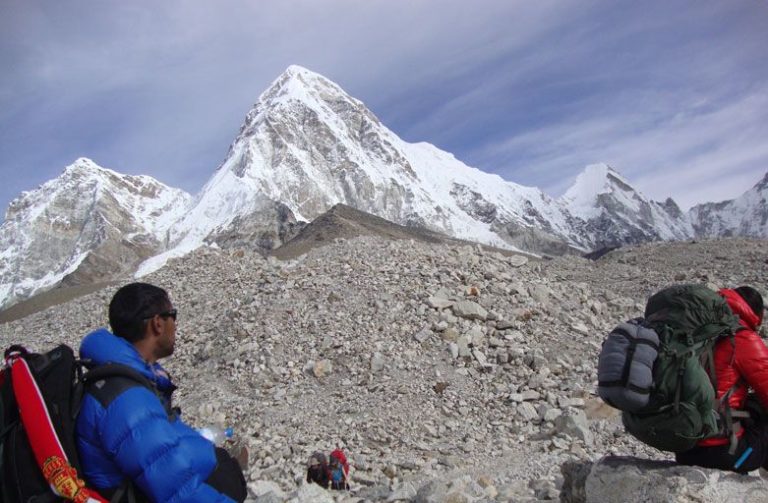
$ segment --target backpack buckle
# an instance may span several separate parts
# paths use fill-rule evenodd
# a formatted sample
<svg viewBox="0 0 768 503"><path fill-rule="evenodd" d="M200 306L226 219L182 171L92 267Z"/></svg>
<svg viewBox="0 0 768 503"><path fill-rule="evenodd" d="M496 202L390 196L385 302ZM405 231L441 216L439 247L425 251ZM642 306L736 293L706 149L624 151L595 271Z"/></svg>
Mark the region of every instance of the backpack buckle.
<svg viewBox="0 0 768 503"><path fill-rule="evenodd" d="M4 360L6 366L10 366L16 359L24 357L28 355L28 350L24 347L18 344L14 344L7 348L4 353Z"/></svg>

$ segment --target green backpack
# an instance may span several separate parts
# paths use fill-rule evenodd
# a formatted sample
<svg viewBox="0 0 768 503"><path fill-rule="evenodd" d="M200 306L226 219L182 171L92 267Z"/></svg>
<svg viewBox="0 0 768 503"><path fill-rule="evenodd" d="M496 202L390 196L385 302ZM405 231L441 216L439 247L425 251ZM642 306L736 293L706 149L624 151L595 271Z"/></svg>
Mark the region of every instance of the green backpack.
<svg viewBox="0 0 768 503"><path fill-rule="evenodd" d="M720 400L715 400L716 385L712 353L715 343L722 337L730 337L743 328L722 297L704 285L672 285L649 298L645 311L645 323L658 333L660 344L658 355L653 366L653 384L648 405L635 412L624 411L622 415L623 424L629 432L644 443L663 451L682 452L694 447L698 441L711 436L727 436L731 438L732 449L736 449L733 417L742 417L745 413L728 408L728 398L736 386L732 387Z"/></svg>

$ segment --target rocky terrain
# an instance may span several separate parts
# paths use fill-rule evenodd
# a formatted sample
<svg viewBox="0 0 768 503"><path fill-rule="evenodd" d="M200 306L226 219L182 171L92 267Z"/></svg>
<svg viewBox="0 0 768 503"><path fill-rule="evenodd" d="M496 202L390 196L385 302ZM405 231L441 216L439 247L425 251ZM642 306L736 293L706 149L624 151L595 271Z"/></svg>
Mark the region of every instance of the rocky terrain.
<svg viewBox="0 0 768 503"><path fill-rule="evenodd" d="M180 313L176 353L165 363L180 386L176 396L187 421L198 426L216 423L236 428L232 448L248 459L246 473L254 501L526 501L579 498L568 494L572 471L609 454L664 460L672 457L641 445L623 432L618 415L595 397L596 359L604 335L619 321L642 314L645 299L658 288L677 282L701 282L715 287L751 284L762 290L768 271L766 241L741 239L653 244L615 250L596 261L570 256L541 261L489 251L476 246L436 244L363 236L336 240L291 260L282 261L245 250L200 249L144 278L168 289ZM0 326L0 343L22 342L36 350L44 350L61 341L76 346L85 333L106 323L106 307L116 287L110 287ZM306 461L313 450L327 451L341 445L351 457L353 491L333 494L302 484Z"/></svg>

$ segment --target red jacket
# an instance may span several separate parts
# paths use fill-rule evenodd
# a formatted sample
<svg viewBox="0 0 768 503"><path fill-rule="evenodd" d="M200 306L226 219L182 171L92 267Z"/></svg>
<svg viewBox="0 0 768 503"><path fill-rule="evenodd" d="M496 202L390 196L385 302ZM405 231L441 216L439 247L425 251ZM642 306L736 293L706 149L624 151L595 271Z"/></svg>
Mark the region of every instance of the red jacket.
<svg viewBox="0 0 768 503"><path fill-rule="evenodd" d="M733 342L730 337L724 338L716 344L713 355L717 382L716 398L721 398L741 377L742 381L733 392L728 401L731 409L743 409L747 398L748 388L752 388L763 407L768 408L768 348L757 333L762 313L756 314L738 293L729 289L723 289L718 292L724 298L745 329L736 333ZM729 439L722 437L703 440L698 445L704 446L725 445Z"/></svg>

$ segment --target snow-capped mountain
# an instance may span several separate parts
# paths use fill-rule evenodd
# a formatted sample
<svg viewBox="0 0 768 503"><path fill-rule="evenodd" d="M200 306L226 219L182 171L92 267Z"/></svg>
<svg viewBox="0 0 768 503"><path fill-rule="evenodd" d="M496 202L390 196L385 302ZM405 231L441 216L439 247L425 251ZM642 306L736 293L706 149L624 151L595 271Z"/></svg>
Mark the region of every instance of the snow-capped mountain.
<svg viewBox="0 0 768 503"><path fill-rule="evenodd" d="M181 190L169 188L151 177L122 175L100 167L91 160L82 158L65 168L59 177L44 184L35 190L23 193L10 204L0 231L0 309L28 297L61 284L93 283L132 273L139 263L165 249L168 229L189 203L191 196Z"/></svg>
<svg viewBox="0 0 768 503"><path fill-rule="evenodd" d="M713 203L707 203L695 206L689 210L689 217L697 236L707 237L734 236L768 237L768 172L756 185L736 199Z"/></svg>
<svg viewBox="0 0 768 503"><path fill-rule="evenodd" d="M583 228L592 249L658 240L678 240L693 237L694 231L688 219L671 198L662 204L648 199L640 193L618 172L606 164L589 165L577 178L575 182L560 199L572 215L586 222Z"/></svg>
<svg viewBox="0 0 768 503"><path fill-rule="evenodd" d="M289 240L302 226L340 203L403 225L441 232L456 238L536 253L557 254L655 240L685 239L698 236L746 235L768 237L766 197L768 177L737 200L699 206L684 214L670 198L662 204L645 198L619 172L604 164L588 166L562 198L554 199L535 187L525 187L468 166L428 143L407 143L383 125L364 105L328 79L301 67L291 66L263 93L248 114L224 161L194 199L184 192L166 186L149 177L120 175L83 158L66 168L62 175L31 192L24 193L11 203L0 232L0 309L55 285L102 281L135 272L139 276L161 267L170 257L182 255L200 246L247 247L268 251Z"/></svg>
<svg viewBox="0 0 768 503"><path fill-rule="evenodd" d="M225 160L197 197L191 209L170 232L176 246L166 256L183 253L205 242L219 242L223 236L237 235L243 241L265 234L270 237L266 244L278 245L280 233L296 219L310 221L337 204L342 203L400 224L423 227L457 237L499 246L514 247L542 252L564 251L569 245L585 249L590 245L575 228L575 222L561 204L538 189L515 184L465 165L452 155L426 143L408 144L384 126L364 105L327 79L302 67L291 66L264 92L249 113ZM142 271L150 270L162 264L163 256L146 264ZM251 222L248 234L240 227L242 222Z"/></svg>

